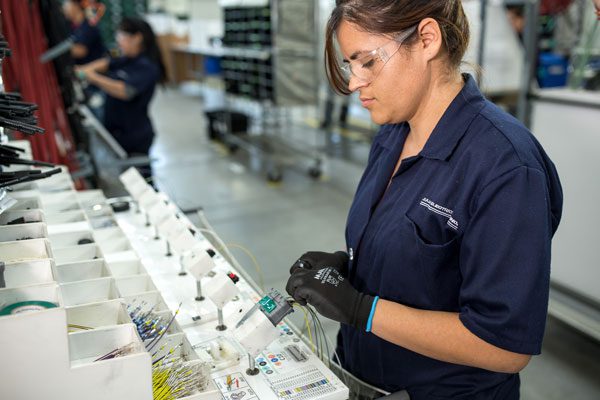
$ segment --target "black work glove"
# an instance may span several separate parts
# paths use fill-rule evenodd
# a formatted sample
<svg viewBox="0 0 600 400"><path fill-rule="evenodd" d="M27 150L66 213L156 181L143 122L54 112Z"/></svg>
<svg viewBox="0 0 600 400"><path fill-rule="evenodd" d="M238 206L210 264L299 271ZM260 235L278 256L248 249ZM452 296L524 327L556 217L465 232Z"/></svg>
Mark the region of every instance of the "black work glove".
<svg viewBox="0 0 600 400"><path fill-rule="evenodd" d="M329 267L318 269L306 269L299 267L292 272L286 286L286 291L301 305L311 304L321 315L342 323L351 325L358 329L365 330L370 313L374 297L358 292L336 269Z"/></svg>
<svg viewBox="0 0 600 400"><path fill-rule="evenodd" d="M297 268L311 269L318 270L326 267L330 267L335 269L345 277L347 274L349 258L347 252L340 251L333 253L313 251L303 254L289 270L292 275Z"/></svg>

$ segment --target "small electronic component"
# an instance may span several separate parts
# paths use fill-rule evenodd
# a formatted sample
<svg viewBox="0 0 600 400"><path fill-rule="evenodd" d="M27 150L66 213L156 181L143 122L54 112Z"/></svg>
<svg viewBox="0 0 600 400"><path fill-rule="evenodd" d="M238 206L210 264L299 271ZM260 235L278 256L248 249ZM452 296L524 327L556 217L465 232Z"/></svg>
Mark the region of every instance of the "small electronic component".
<svg viewBox="0 0 600 400"><path fill-rule="evenodd" d="M117 202L111 203L111 206L114 212L117 213L128 211L130 208L130 203L127 201L119 201Z"/></svg>
<svg viewBox="0 0 600 400"><path fill-rule="evenodd" d="M281 322L286 316L293 312L293 308L283 296L275 289L271 289L269 293L258 302L259 308L275 326Z"/></svg>
<svg viewBox="0 0 600 400"><path fill-rule="evenodd" d="M254 357L262 351L279 336L279 331L275 328L284 318L294 310L287 301L277 290L271 289L268 294L256 303L242 318L236 325L235 337L248 353L250 366L246 373L253 375L259 373L254 364Z"/></svg>
<svg viewBox="0 0 600 400"><path fill-rule="evenodd" d="M238 283L239 281L239 277L234 273L230 272L226 275L234 282L232 283Z"/></svg>
<svg viewBox="0 0 600 400"><path fill-rule="evenodd" d="M303 362L307 360L307 356L303 353L297 345L291 345L284 348L292 357L295 361L299 362Z"/></svg>

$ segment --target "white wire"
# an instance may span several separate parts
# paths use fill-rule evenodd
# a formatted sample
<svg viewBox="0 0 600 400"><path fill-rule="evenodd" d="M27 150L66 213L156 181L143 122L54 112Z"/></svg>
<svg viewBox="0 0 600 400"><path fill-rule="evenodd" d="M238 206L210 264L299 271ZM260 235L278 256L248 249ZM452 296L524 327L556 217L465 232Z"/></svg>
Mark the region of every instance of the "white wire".
<svg viewBox="0 0 600 400"><path fill-rule="evenodd" d="M317 320L319 320L320 328L328 344L332 346L334 355L337 360L337 364L334 360L329 360L332 362L339 368L344 378L343 380L347 387L348 385L348 378L350 378L362 385L372 390L387 396L390 393L367 383L361 380L349 372L344 369L341 365L341 361L336 349L329 340L327 336L324 331L322 324L318 315L314 310L311 310Z"/></svg>

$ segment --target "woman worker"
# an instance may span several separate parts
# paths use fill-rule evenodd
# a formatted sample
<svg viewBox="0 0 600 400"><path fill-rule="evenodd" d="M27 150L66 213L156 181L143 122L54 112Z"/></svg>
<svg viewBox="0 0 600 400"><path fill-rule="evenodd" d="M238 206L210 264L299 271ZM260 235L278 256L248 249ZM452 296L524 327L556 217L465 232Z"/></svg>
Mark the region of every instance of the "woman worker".
<svg viewBox="0 0 600 400"><path fill-rule="evenodd" d="M63 12L68 21L72 24L72 32L74 43L71 49L71 54L76 65L86 64L105 56L107 52L102 40L100 32L98 28L87 20L83 4L83 0L66 0L63 4Z"/></svg>
<svg viewBox="0 0 600 400"><path fill-rule="evenodd" d="M122 57L112 59L104 58L79 68L79 75L106 93L106 101L104 107L104 125L128 154L148 154L154 137L154 130L148 114L148 107L158 82L164 82L166 78L165 70L155 36L149 24L141 19L131 18L124 18L120 24L117 33L117 41Z"/></svg>
<svg viewBox="0 0 600 400"><path fill-rule="evenodd" d="M469 38L469 27L460 1L390 0L338 0L329 20L326 33L326 63L329 80L340 93L359 92L362 106L368 109L374 122L383 126L374 139L367 166L358 187L348 216L346 232L347 253L307 252L292 267L286 290L298 303L313 305L320 314L342 323L336 349L343 367L357 378L385 392L407 392L411 399L519 399L519 373L541 349L548 305L551 240L561 217L562 191L555 167L533 135L521 123L485 99L471 76L458 72ZM340 63L335 47L339 46Z"/></svg>

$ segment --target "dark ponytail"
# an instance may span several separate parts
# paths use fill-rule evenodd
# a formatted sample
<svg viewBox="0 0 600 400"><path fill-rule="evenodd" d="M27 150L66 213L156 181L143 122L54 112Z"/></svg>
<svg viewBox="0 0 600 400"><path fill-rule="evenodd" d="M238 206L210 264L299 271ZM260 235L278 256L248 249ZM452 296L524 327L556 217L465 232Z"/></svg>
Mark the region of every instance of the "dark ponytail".
<svg viewBox="0 0 600 400"><path fill-rule="evenodd" d="M138 18L124 17L121 22L118 29L123 32L130 34L135 34L139 33L142 35L143 43L143 54L158 66L160 71L160 83L165 83L167 80L166 69L162 57L160 49L158 45L156 37L150 25L145 20Z"/></svg>

